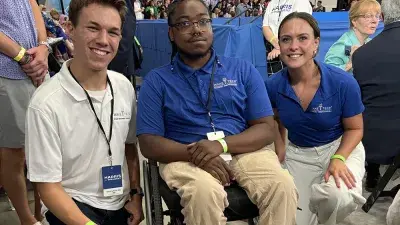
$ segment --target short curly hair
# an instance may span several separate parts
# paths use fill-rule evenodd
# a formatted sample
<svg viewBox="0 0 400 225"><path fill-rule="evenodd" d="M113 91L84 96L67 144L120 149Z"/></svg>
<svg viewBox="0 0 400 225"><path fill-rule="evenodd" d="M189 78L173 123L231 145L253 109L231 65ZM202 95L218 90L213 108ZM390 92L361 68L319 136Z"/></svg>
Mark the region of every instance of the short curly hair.
<svg viewBox="0 0 400 225"><path fill-rule="evenodd" d="M124 22L127 9L125 0L72 0L70 3L68 12L71 23L75 26L79 23L78 19L81 12L82 8L89 6L91 4L98 4L103 5L110 6L116 9L119 13L122 23Z"/></svg>

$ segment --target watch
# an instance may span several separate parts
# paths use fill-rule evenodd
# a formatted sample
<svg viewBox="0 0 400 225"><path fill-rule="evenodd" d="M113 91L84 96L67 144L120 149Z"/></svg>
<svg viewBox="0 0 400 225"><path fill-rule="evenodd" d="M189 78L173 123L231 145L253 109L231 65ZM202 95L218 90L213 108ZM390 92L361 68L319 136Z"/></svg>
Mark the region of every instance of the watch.
<svg viewBox="0 0 400 225"><path fill-rule="evenodd" d="M143 197L144 195L144 193L143 193L141 188L139 187L140 188L132 189L131 188L130 195L132 198L134 195L138 195Z"/></svg>
<svg viewBox="0 0 400 225"><path fill-rule="evenodd" d="M41 41L41 43L40 41L38 45L40 46L41 45L45 45L48 49L49 53L52 53L53 52L52 47L48 44L49 43L45 41Z"/></svg>

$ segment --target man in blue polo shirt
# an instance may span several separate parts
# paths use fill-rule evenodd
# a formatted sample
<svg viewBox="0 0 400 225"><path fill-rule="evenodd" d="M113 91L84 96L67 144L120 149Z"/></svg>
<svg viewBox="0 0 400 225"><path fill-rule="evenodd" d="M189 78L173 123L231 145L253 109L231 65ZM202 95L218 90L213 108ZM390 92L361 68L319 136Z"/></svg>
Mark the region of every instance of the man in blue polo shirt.
<svg viewBox="0 0 400 225"><path fill-rule="evenodd" d="M178 52L170 64L154 70L149 73L142 84L138 107L137 132L142 153L145 157L160 162L160 173L170 188L176 190L180 196L186 225L206 224L219 225L226 224L226 218L223 213L228 204L227 197L224 187L235 181L247 191L249 198L260 208L260 225L294 225L297 205L297 192L291 176L281 168L276 155L269 145L273 142L274 125L272 108L260 74L251 64L242 60L218 56L212 49L213 36L210 16L203 0L177 0L170 5L168 10L169 38ZM233 157L229 164L225 161L227 154L220 158L221 153L231 153Z"/></svg>

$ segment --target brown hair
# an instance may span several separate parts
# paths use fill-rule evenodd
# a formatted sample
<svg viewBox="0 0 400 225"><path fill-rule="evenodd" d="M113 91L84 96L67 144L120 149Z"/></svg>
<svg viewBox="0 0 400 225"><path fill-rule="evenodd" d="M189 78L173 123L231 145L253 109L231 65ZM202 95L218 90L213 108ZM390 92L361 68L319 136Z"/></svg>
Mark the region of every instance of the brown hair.
<svg viewBox="0 0 400 225"><path fill-rule="evenodd" d="M349 17L350 27L353 27L352 21L354 20L361 15L365 13L366 13L367 10L371 9L379 13L381 12L381 8L379 3L375 0L359 0L350 8L349 13Z"/></svg>
<svg viewBox="0 0 400 225"><path fill-rule="evenodd" d="M71 0L69 7L69 11L68 12L71 23L75 26L78 24L78 19L82 8L89 6L91 4L98 4L108 6L110 6L116 9L119 13L122 23L124 22L127 9L125 0Z"/></svg>
<svg viewBox="0 0 400 225"><path fill-rule="evenodd" d="M310 25L313 30L314 36L316 38L320 38L320 30L318 26L318 23L313 16L308 13L302 12L292 12L283 19L279 27L278 34L278 39L280 36L281 30L284 24L293 19L301 19L305 21Z"/></svg>

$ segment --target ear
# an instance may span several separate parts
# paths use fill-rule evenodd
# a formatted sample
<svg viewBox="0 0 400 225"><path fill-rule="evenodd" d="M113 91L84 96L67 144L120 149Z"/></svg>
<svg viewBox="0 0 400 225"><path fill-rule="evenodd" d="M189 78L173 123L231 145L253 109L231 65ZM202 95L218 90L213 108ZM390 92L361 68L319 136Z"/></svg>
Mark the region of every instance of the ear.
<svg viewBox="0 0 400 225"><path fill-rule="evenodd" d="M356 19L354 19L349 22L351 23L353 28L357 27L356 26Z"/></svg>
<svg viewBox="0 0 400 225"><path fill-rule="evenodd" d="M319 38L315 38L314 45L314 51L317 51L317 53L319 48L320 42L320 38L318 37Z"/></svg>
<svg viewBox="0 0 400 225"><path fill-rule="evenodd" d="M169 26L168 33L170 41L174 42L172 41L174 41L173 32L172 28L170 27Z"/></svg>

